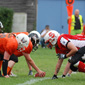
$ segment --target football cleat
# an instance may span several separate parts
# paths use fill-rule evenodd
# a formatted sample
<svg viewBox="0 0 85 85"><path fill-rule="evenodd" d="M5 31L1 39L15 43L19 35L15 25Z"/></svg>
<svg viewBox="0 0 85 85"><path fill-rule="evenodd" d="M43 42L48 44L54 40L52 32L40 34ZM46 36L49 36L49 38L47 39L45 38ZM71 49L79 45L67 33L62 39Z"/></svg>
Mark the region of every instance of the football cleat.
<svg viewBox="0 0 85 85"><path fill-rule="evenodd" d="M16 75L11 72L12 73L8 76L14 77L17 77L17 75Z"/></svg>
<svg viewBox="0 0 85 85"><path fill-rule="evenodd" d="M33 73L31 69L28 74L29 75L33 75Z"/></svg>
<svg viewBox="0 0 85 85"><path fill-rule="evenodd" d="M65 78L67 76L63 75L62 74L62 78Z"/></svg>
<svg viewBox="0 0 85 85"><path fill-rule="evenodd" d="M57 79L59 78L55 75L53 75L52 79Z"/></svg>

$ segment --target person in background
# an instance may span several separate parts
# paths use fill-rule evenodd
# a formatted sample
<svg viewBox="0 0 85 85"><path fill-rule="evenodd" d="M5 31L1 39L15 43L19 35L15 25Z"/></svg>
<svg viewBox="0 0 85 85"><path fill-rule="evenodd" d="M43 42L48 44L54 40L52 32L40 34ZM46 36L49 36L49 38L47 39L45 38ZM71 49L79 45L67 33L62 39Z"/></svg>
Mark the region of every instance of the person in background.
<svg viewBox="0 0 85 85"><path fill-rule="evenodd" d="M81 34L80 33L82 32L83 28L83 21L84 23L82 16L83 15L79 15L79 10L77 9L76 8L75 13L76 14L72 15L71 29L71 35ZM68 17L67 21L69 24L69 20L71 17Z"/></svg>
<svg viewBox="0 0 85 85"><path fill-rule="evenodd" d="M49 26L50 25L46 25L44 30L42 30L41 35L41 41L40 41L42 49L43 48L45 48L45 42L44 37L50 29Z"/></svg>

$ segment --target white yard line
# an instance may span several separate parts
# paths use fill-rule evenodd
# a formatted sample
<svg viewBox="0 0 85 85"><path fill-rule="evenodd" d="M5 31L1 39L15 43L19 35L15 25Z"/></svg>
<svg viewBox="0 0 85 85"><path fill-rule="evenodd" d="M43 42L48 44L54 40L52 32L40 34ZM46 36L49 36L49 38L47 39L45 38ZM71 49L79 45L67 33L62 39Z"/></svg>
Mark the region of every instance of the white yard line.
<svg viewBox="0 0 85 85"><path fill-rule="evenodd" d="M30 85L40 81L47 80L48 79L52 79L49 77L45 77L43 78L38 78L32 79L23 83L19 84L16 85Z"/></svg>
<svg viewBox="0 0 85 85"><path fill-rule="evenodd" d="M38 82L49 79L53 79L50 77L46 77L42 78L38 78L32 79L23 83L17 84L18 85L30 85L35 83ZM62 75L59 75L58 78L62 77Z"/></svg>

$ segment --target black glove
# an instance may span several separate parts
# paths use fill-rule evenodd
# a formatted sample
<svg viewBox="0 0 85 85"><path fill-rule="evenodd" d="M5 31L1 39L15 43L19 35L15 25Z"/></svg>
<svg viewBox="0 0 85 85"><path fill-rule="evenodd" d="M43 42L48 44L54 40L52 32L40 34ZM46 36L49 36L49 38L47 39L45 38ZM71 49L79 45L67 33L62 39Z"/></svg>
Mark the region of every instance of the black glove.
<svg viewBox="0 0 85 85"><path fill-rule="evenodd" d="M66 76L67 75L62 75L62 78L65 78Z"/></svg>
<svg viewBox="0 0 85 85"><path fill-rule="evenodd" d="M53 75L52 79L58 79L57 75Z"/></svg>
<svg viewBox="0 0 85 85"><path fill-rule="evenodd" d="M67 58L65 54L59 54L61 55L57 57L60 59L66 59Z"/></svg>

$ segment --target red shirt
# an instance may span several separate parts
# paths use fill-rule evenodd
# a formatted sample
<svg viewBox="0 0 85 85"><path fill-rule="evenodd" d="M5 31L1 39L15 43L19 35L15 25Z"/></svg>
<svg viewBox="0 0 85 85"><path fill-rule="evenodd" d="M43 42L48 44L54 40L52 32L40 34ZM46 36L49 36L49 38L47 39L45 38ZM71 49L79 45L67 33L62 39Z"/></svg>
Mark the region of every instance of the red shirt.
<svg viewBox="0 0 85 85"><path fill-rule="evenodd" d="M80 37L73 35L75 36L67 34L62 34L64 35L60 35L58 38L57 42L57 46L55 47L56 53L59 53L66 54L70 51L67 47L67 45L70 41L71 42L79 49L84 46L85 46L85 39L84 38L80 38Z"/></svg>

